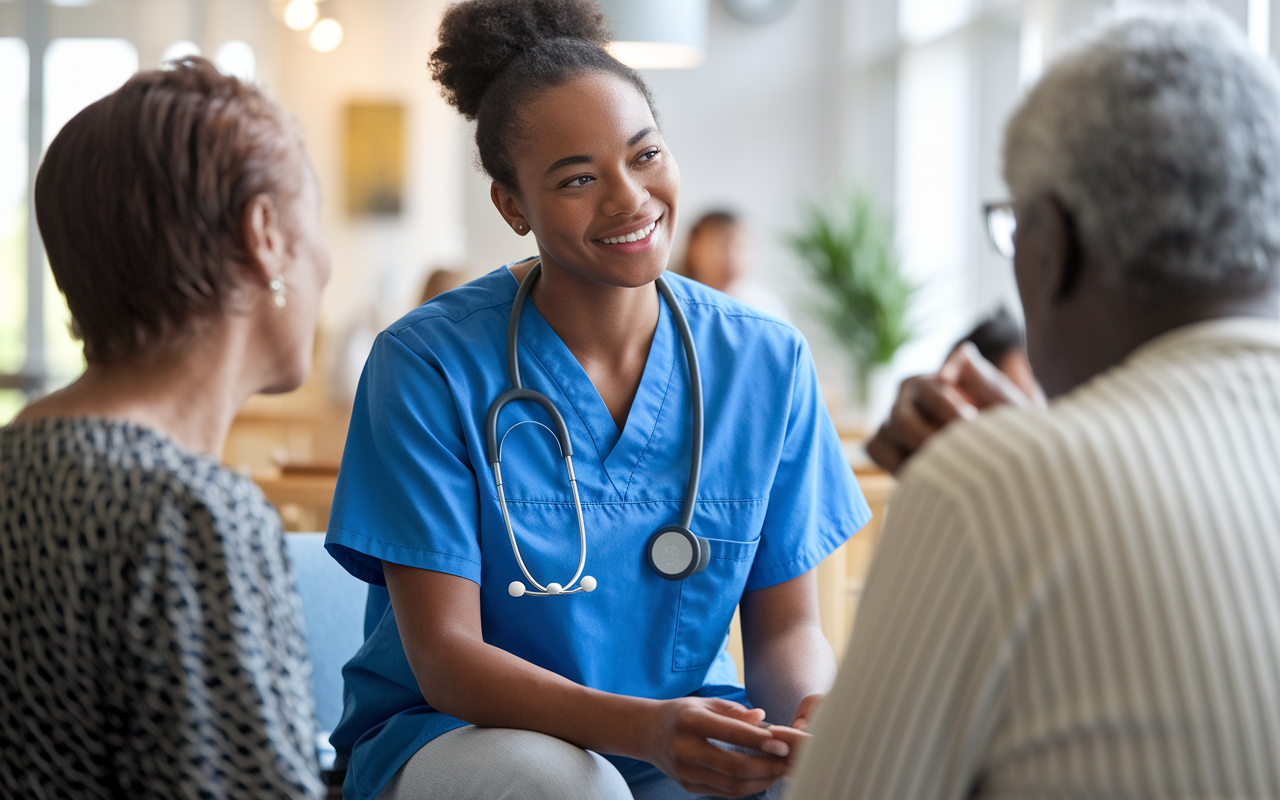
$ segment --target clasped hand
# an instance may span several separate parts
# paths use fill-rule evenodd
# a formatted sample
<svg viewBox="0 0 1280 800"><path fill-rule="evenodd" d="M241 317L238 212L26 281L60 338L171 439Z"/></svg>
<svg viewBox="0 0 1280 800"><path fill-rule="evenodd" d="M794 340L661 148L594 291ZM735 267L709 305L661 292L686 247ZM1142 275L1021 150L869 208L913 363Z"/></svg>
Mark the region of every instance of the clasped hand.
<svg viewBox="0 0 1280 800"><path fill-rule="evenodd" d="M1029 398L991 363L982 357L970 342L955 349L937 374L916 376L903 381L889 418L867 444L867 453L874 462L890 473L896 473L925 442L948 424L961 419L973 419L982 410L996 406L1043 407L1046 401L1041 393Z"/></svg>
<svg viewBox="0 0 1280 800"><path fill-rule="evenodd" d="M777 725L759 727L765 716L763 709L750 709L726 699L688 697L660 702L648 722L647 759L688 791L698 794L729 797L739 797L765 791L790 770L801 741L810 735L792 727ZM744 748L754 752L742 752L722 745Z"/></svg>

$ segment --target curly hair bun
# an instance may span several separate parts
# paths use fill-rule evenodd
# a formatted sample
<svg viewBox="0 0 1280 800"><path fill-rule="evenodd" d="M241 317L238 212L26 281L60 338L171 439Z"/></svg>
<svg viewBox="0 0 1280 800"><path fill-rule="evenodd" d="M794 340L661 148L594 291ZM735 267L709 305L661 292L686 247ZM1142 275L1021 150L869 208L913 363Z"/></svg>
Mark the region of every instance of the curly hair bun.
<svg viewBox="0 0 1280 800"><path fill-rule="evenodd" d="M440 83L446 100L470 120L476 117L484 93L501 72L517 57L545 42L555 39L576 39L603 47L608 40L604 15L592 0L468 0L451 5L445 12L439 31L439 46L431 55L429 64L433 78Z"/></svg>

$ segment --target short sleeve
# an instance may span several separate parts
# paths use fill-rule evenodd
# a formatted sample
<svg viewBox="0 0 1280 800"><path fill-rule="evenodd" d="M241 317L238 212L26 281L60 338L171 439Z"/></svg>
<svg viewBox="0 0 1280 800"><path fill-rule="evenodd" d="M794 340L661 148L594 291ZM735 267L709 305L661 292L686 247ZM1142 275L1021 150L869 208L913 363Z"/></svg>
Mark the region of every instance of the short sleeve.
<svg viewBox="0 0 1280 800"><path fill-rule="evenodd" d="M808 347L801 339L797 348L791 391L791 403L780 459L769 495L759 549L745 589L756 590L778 584L808 572L871 520L871 512L856 481L821 394L816 373Z"/></svg>
<svg viewBox="0 0 1280 800"><path fill-rule="evenodd" d="M373 585L385 585L381 561L452 574L480 583L481 572L479 539L479 493L453 393L440 370L388 331L378 336L359 384L331 512L325 547L351 574Z"/></svg>

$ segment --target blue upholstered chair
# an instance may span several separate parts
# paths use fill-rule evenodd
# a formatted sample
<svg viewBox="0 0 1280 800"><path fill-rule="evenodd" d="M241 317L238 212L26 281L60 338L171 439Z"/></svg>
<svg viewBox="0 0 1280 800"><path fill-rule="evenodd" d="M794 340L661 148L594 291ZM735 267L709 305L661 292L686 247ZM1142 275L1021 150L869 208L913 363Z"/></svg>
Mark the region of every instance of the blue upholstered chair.
<svg viewBox="0 0 1280 800"><path fill-rule="evenodd" d="M343 683L341 669L362 645L367 585L349 574L330 557L323 547L324 533L286 533L285 540L302 605L308 645L313 665L313 684L320 734L317 744L322 771L333 770L334 752L328 737L341 718L343 708Z"/></svg>

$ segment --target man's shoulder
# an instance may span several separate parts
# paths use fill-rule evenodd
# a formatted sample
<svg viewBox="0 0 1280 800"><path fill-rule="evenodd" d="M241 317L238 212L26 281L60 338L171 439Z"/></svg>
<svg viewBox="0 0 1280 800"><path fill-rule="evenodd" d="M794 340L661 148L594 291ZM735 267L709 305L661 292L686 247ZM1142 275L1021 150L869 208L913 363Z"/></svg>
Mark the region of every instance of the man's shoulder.
<svg viewBox="0 0 1280 800"><path fill-rule="evenodd" d="M952 425L931 440L908 464L903 476L914 475L940 488L946 487L964 496L1053 493L1062 491L1074 472L1095 470L1100 462L1112 460L1113 455L1132 446L1132 433L1124 423L1144 403L1140 391L1119 375L1105 375L1054 402L1048 409L1002 408L986 411L973 421Z"/></svg>
<svg viewBox="0 0 1280 800"><path fill-rule="evenodd" d="M1059 457L1064 423L1053 411L1007 408L1001 408L982 413L976 420L952 424L931 439L908 463L902 475L904 481L909 477L951 487L963 492L969 492L982 485L1004 485L1012 472L1029 476L1043 469L1047 462Z"/></svg>

